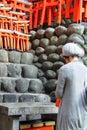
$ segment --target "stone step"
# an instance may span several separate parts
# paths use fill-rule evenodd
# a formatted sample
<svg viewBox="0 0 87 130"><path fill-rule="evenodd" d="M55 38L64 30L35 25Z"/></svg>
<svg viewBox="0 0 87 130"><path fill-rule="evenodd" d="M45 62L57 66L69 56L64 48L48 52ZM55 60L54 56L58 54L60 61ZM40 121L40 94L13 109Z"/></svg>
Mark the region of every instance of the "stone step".
<svg viewBox="0 0 87 130"><path fill-rule="evenodd" d="M0 113L5 114L9 116L25 115L36 114L56 114L58 111L58 109L55 105L55 103L49 102L44 102L46 103L42 102L23 102L19 103L3 103L1 104L0 102Z"/></svg>
<svg viewBox="0 0 87 130"><path fill-rule="evenodd" d="M0 90L6 92L15 93L13 92L23 93L27 93L25 92L30 93L28 92L33 93L43 93L44 92L44 88L41 80L39 79L32 78L28 78L14 77L16 78L10 77L0 77Z"/></svg>
<svg viewBox="0 0 87 130"><path fill-rule="evenodd" d="M13 63L26 64L32 64L33 63L33 59L34 57L32 53L26 52L21 52L23 53L16 51L9 51L2 49L0 49L0 62L9 63L7 62Z"/></svg>
<svg viewBox="0 0 87 130"><path fill-rule="evenodd" d="M23 79L30 80L28 81L32 80L41 81L37 78L30 78L18 77L0 77L0 80L6 79L4 80L8 79L6 80L12 80Z"/></svg>
<svg viewBox="0 0 87 130"><path fill-rule="evenodd" d="M0 60L0 64L3 65L3 64L8 65L18 65L22 67L23 66L30 66L34 64L29 64L17 63L5 62L1 62Z"/></svg>
<svg viewBox="0 0 87 130"><path fill-rule="evenodd" d="M17 77L32 78L37 78L38 70L38 69L35 65L31 64L32 65L22 64L18 64L14 63L16 64L12 63L6 63L0 62L0 77Z"/></svg>
<svg viewBox="0 0 87 130"><path fill-rule="evenodd" d="M42 103L51 102L51 101L50 97L46 94L41 94L27 93L8 93L0 92L0 103L6 103L4 102L8 103L12 103L23 102L41 102Z"/></svg>

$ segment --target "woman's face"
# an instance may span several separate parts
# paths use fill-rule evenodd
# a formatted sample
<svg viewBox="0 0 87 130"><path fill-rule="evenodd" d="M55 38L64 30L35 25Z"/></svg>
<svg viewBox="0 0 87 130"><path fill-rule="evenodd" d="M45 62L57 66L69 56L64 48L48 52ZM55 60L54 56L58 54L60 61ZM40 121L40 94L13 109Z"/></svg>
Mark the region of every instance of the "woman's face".
<svg viewBox="0 0 87 130"><path fill-rule="evenodd" d="M72 61L75 57L76 56L63 56L65 60L66 63L68 63Z"/></svg>
<svg viewBox="0 0 87 130"><path fill-rule="evenodd" d="M63 56L66 63L67 63L71 62L69 60L69 56Z"/></svg>

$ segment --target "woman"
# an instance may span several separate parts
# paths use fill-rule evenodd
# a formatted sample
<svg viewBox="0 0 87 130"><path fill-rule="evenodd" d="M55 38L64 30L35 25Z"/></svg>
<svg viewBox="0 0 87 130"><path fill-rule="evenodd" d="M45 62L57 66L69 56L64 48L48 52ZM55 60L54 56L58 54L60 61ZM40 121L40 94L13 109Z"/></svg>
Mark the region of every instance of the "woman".
<svg viewBox="0 0 87 130"><path fill-rule="evenodd" d="M58 78L57 87L55 92L56 98L60 98L61 100L61 101L58 113L57 123L56 130L87 130L87 97L86 93L87 87L87 68L79 59L79 57L84 55L84 53L83 49L78 46L77 44L71 43L67 43L67 44L63 46L62 53L64 58L66 62L66 64L59 69Z"/></svg>

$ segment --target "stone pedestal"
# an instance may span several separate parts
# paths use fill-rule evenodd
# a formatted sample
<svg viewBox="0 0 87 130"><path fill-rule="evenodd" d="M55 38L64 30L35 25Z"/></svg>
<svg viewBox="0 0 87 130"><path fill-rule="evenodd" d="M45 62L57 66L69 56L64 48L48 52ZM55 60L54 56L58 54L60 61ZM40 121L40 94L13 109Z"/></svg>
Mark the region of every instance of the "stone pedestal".
<svg viewBox="0 0 87 130"><path fill-rule="evenodd" d="M0 130L19 130L19 116L9 116L2 114L0 114Z"/></svg>
<svg viewBox="0 0 87 130"><path fill-rule="evenodd" d="M25 116L29 115L27 116L34 114L32 115L44 114L48 114L52 115L52 118L54 114L57 114L58 110L58 109L55 105L54 103L44 103L34 102L36 103L30 102L26 102L28 103L4 103L0 104L0 130L19 130L19 124L20 116L23 115L27 115Z"/></svg>

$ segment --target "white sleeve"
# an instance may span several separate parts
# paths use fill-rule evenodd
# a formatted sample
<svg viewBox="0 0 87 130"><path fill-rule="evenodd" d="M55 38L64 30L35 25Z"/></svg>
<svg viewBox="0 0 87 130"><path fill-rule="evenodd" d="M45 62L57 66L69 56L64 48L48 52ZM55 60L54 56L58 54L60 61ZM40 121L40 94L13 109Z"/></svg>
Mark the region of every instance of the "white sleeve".
<svg viewBox="0 0 87 130"><path fill-rule="evenodd" d="M65 75L64 71L60 69L58 74L58 78L57 85L55 93L56 98L62 98L65 86Z"/></svg>

